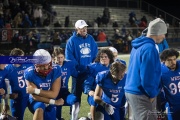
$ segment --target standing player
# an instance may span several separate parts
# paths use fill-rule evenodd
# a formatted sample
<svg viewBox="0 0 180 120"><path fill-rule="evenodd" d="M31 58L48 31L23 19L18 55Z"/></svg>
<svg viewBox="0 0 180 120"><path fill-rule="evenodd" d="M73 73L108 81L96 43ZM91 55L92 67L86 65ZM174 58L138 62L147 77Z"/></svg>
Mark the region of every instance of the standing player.
<svg viewBox="0 0 180 120"><path fill-rule="evenodd" d="M103 113L103 118L102 116L101 120L124 120L124 114L121 114L120 109L123 108L123 107L125 103L125 94L124 89L126 77L125 73L126 69L126 67L123 63L116 61L111 64L110 70L106 71L99 72L96 77L96 79L97 85L95 90L94 99L100 106L97 107L97 111L100 111L100 113ZM99 120L101 119L99 118L95 118Z"/></svg>
<svg viewBox="0 0 180 120"><path fill-rule="evenodd" d="M81 99L81 95L82 95L84 79L83 75L85 71L87 65L93 62L94 62L95 59L98 51L98 48L96 43L93 37L87 33L87 26L88 26L84 20L78 20L77 22L76 20L75 27L76 30L73 34L69 39L67 42L65 52L65 56L67 60L71 60L76 63L75 64L77 71L79 71L81 74L78 75L77 79L73 77L72 84L72 93L75 94L78 100L73 106L72 104L72 112L73 110L76 114L76 115L73 119L73 120L77 120L78 116Z"/></svg>
<svg viewBox="0 0 180 120"><path fill-rule="evenodd" d="M161 81L162 79L162 85L165 95L166 96L164 96L166 100L169 104L169 110L171 111L168 111L168 120L179 120L180 110L180 93L179 89L180 83L180 61L178 60L177 60L179 56L179 52L175 50L170 48L163 51L160 56L162 62L161 66L162 72Z"/></svg>
<svg viewBox="0 0 180 120"><path fill-rule="evenodd" d="M54 62L57 64L61 66L61 70L60 72L62 73L61 78L61 88L59 93L56 99L62 98L64 100L64 104L63 106L70 106L74 104L77 100L76 96L75 95L70 93L68 89L68 84L70 76L72 76L77 77L77 73L78 74L75 68L75 66L72 61L65 60L65 57L64 50L60 48L55 48L53 53L53 57L54 56L56 61ZM61 114L62 106L57 106L56 107L56 118L59 120L61 120ZM73 119L74 117L73 118L74 114L74 113L73 111L71 115L72 117Z"/></svg>
<svg viewBox="0 0 180 120"><path fill-rule="evenodd" d="M33 114L33 120L56 120L56 114L55 105L61 105L65 102L61 99L57 100L54 100L57 96L59 92L61 84L61 72L58 71L62 71L61 70L59 66L52 66L52 60L51 56L48 51L47 51L43 49L40 49L36 50L33 56L37 57L39 58L36 64L27 69L24 74L27 86L26 91L26 92L30 94L29 99L30 104L29 107L30 110Z"/></svg>
<svg viewBox="0 0 180 120"><path fill-rule="evenodd" d="M18 94L15 96L19 96L17 98L13 99L10 100L10 105L12 116L16 117L19 120L23 120L25 110L28 104L28 100L29 96L26 92L26 86L24 76L24 72L27 68L31 66L31 64L8 64L5 68L8 72L8 74L6 78L8 79L10 87L10 93L16 95L14 94ZM10 55L11 56L24 56L24 52L20 49L19 48L15 48L11 50Z"/></svg>
<svg viewBox="0 0 180 120"><path fill-rule="evenodd" d="M107 48L103 48L105 49L100 49L94 63L91 64L87 66L88 73L87 78L84 82L84 93L87 94L88 94L88 102L90 106L91 120L95 120L95 113L97 105L97 104L94 100L94 92L97 84L96 84L95 80L97 73L105 70L109 70L111 63L115 62L114 61L114 57L112 51Z"/></svg>

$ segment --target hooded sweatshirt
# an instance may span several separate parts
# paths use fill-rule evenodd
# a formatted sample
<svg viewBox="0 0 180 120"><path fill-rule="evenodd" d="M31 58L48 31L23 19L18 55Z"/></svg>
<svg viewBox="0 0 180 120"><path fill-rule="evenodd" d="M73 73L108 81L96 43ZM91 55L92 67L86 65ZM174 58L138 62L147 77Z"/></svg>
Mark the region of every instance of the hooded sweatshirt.
<svg viewBox="0 0 180 120"><path fill-rule="evenodd" d="M161 66L158 52L155 46L155 44L154 40L145 36L141 36L132 41L132 49L130 57L129 64L126 81L125 88L125 92L138 95L145 95L150 98L154 98L159 93L160 87L160 86Z"/></svg>
<svg viewBox="0 0 180 120"><path fill-rule="evenodd" d="M71 36L67 42L66 46L65 55L66 59L68 60L72 60L75 64L78 70L82 71L85 70L86 66L91 63L94 62L95 59L98 51L98 48L96 43L94 39L91 35L87 34L86 37L82 37L76 34L78 33L74 32L72 36Z"/></svg>

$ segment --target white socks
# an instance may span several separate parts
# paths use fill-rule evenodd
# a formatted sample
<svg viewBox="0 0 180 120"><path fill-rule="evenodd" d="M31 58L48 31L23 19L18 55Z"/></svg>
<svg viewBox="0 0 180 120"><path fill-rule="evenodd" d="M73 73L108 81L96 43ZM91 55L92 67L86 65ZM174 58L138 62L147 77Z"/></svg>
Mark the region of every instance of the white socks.
<svg viewBox="0 0 180 120"><path fill-rule="evenodd" d="M72 109L71 120L78 120L79 106L79 102L76 102L76 103L72 105Z"/></svg>

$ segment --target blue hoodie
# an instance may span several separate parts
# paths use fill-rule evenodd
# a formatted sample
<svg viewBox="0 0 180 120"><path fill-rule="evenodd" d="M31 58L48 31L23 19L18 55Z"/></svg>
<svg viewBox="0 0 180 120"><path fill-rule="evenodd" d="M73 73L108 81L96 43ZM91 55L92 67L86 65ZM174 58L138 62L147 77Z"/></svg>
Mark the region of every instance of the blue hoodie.
<svg viewBox="0 0 180 120"><path fill-rule="evenodd" d="M129 63L125 88L125 92L138 95L145 95L149 97L149 98L153 98L157 96L160 90L160 82L161 70L161 66L158 52L155 46L155 44L154 40L145 36L141 36L132 41L132 48L133 46L131 53Z"/></svg>
<svg viewBox="0 0 180 120"><path fill-rule="evenodd" d="M87 36L85 38L80 36L79 37L75 31L72 36L71 36L67 42L65 52L65 56L67 60L73 60L71 61L75 62L76 68L77 66L80 71L81 71L85 70L86 66L91 63L94 62L95 59L98 52L98 48L96 43L94 39L91 35L87 34Z"/></svg>

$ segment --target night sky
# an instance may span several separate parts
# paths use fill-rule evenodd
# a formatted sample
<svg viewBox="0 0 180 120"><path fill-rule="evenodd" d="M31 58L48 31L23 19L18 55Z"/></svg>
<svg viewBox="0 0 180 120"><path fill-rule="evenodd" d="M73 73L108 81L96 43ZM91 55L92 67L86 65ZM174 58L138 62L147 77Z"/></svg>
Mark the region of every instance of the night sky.
<svg viewBox="0 0 180 120"><path fill-rule="evenodd" d="M178 0L153 0L151 1L147 0L143 0L161 9L170 14L171 14L176 17L180 19L180 2L179 4L180 1Z"/></svg>

